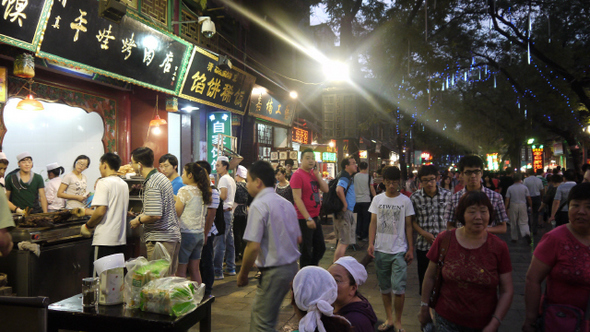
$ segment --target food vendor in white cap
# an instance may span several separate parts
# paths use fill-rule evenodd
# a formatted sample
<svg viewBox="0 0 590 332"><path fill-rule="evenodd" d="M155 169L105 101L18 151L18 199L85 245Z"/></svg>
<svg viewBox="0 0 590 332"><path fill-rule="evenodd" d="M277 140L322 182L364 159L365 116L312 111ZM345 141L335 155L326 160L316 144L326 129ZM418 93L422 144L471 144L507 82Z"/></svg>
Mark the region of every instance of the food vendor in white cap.
<svg viewBox="0 0 590 332"><path fill-rule="evenodd" d="M5 175L9 162L5 153L1 152L0 153L0 185L6 192L5 185Z"/></svg>
<svg viewBox="0 0 590 332"><path fill-rule="evenodd" d="M46 165L47 172L49 180L46 185L46 195L48 206L48 212L54 212L65 208L66 200L57 196L57 193L62 181L60 177L65 171L63 167L59 166L60 165L56 162Z"/></svg>
<svg viewBox="0 0 590 332"><path fill-rule="evenodd" d="M9 201L10 210L14 213L24 214L24 210L28 208L32 209L32 213L36 213L47 212L47 203L44 186L44 181L41 175L32 172L33 162L32 158L29 152L24 152L17 155L17 159L19 168L17 172L11 173L6 179L6 194Z"/></svg>
<svg viewBox="0 0 590 332"><path fill-rule="evenodd" d="M367 279L367 273L365 267L357 261L354 257L348 256L344 256L337 260L333 265L328 268L328 272L333 276L338 286L338 295L336 300L333 305L335 313L344 317L351 323L355 331L364 332L373 331L377 318L369 301L358 292L358 287L362 285Z"/></svg>

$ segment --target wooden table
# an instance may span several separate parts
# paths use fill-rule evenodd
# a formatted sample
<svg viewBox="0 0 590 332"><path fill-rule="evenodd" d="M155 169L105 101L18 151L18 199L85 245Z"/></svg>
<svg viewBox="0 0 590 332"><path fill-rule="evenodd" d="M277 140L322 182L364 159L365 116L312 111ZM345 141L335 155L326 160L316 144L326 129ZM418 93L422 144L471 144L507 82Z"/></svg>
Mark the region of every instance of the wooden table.
<svg viewBox="0 0 590 332"><path fill-rule="evenodd" d="M80 331L107 331L111 332L148 331L186 331L200 322L200 332L211 332L211 306L216 298L212 297L204 301L192 312L177 318L155 313L143 312L138 309L125 309L124 304L107 306L98 305L96 309L92 308L89 310L82 307L82 293L52 304L48 308L48 331L58 331L58 329L64 329Z"/></svg>

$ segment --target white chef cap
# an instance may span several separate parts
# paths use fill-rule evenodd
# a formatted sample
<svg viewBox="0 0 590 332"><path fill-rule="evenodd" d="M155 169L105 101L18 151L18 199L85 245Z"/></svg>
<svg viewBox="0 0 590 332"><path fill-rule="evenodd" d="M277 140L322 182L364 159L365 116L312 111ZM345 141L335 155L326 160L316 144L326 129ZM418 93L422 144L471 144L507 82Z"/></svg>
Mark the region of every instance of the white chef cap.
<svg viewBox="0 0 590 332"><path fill-rule="evenodd" d="M217 160L222 161L228 162L229 164L229 160L227 156L219 156Z"/></svg>
<svg viewBox="0 0 590 332"><path fill-rule="evenodd" d="M2 152L0 152L0 160L8 160L6 154Z"/></svg>
<svg viewBox="0 0 590 332"><path fill-rule="evenodd" d="M17 160L19 163L22 159L27 158L27 157L32 159L32 158L31 154L27 151L23 152L17 155Z"/></svg>
<svg viewBox="0 0 590 332"><path fill-rule="evenodd" d="M337 297L337 285L331 274L325 269L315 266L307 266L300 270L296 275L293 281L293 291L295 303L299 309L308 313L299 321L299 332L313 332L317 328L321 332L326 332L321 319L322 314L331 317L334 309L332 305Z"/></svg>
<svg viewBox="0 0 590 332"><path fill-rule="evenodd" d="M246 179L248 171L247 170L244 166L240 165L239 165L237 169L236 175L242 177L240 178Z"/></svg>
<svg viewBox="0 0 590 332"><path fill-rule="evenodd" d="M340 265L346 269L353 277L357 286L361 286L367 279L367 272L365 267L357 261L354 257L348 256L343 256L334 263Z"/></svg>

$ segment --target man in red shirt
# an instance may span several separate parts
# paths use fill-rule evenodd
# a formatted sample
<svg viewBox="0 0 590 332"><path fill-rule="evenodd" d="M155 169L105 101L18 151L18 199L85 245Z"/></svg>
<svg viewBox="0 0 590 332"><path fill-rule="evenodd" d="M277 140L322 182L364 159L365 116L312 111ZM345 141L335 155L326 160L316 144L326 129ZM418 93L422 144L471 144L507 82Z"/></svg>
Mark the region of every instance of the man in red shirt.
<svg viewBox="0 0 590 332"><path fill-rule="evenodd" d="M301 154L300 168L292 174L290 182L302 236L302 241L300 245L300 268L310 265L318 265L325 251L325 244L322 229L319 218L321 204L319 191L328 192L329 188L328 185L322 178L318 168L316 166L314 151L308 148L304 150Z"/></svg>

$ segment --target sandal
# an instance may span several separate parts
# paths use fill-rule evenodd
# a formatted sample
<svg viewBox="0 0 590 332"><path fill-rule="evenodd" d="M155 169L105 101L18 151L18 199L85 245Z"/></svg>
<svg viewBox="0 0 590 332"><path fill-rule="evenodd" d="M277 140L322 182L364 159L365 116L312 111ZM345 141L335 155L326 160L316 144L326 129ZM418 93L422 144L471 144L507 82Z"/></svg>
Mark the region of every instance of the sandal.
<svg viewBox="0 0 590 332"><path fill-rule="evenodd" d="M385 321L384 323L378 326L378 331L384 332L385 331L389 331L393 329L394 329L394 325L388 325Z"/></svg>

